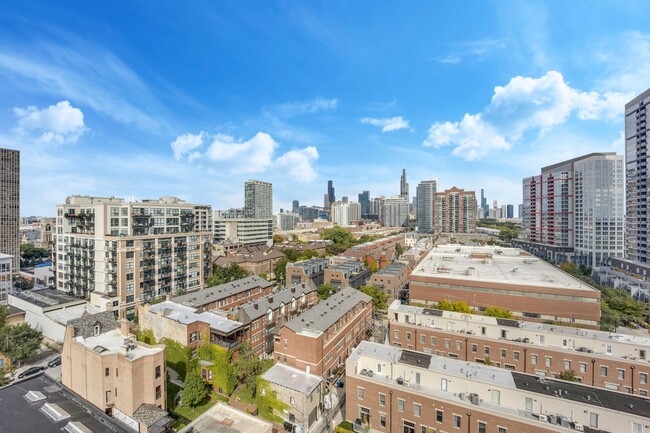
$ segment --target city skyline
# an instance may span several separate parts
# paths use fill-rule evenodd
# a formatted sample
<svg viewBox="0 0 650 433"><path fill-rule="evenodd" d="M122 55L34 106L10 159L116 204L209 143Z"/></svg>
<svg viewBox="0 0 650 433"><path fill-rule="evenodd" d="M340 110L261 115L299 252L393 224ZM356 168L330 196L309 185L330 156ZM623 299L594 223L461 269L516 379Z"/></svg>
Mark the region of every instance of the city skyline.
<svg viewBox="0 0 650 433"><path fill-rule="evenodd" d="M38 2L17 4L0 12L0 112L0 146L22 151L21 215L52 215L55 204L70 194L154 198L169 194L222 209L242 206L242 182L254 177L274 184L274 210L289 209L294 198L307 205L320 205L328 178L334 180L338 196L354 197L368 189L373 197L398 195L400 170L406 167L411 186L430 178L440 178L442 188L484 189L488 198L504 204L521 204L520 179L544 166L589 152L612 151L623 154L622 140L624 103L647 88L644 73L650 63L650 35L644 32L647 13L641 3L602 3L597 9L575 4L557 5L509 3L482 4L460 10L452 5L419 5L417 12L390 3L368 14L362 6L283 4L261 3L252 8L198 3L194 9L164 3L155 17L142 4L115 8L94 4L81 4L73 10ZM409 19L410 32L384 24ZM146 17L147 34L141 33L137 17ZM163 42L156 35L169 34Z"/></svg>

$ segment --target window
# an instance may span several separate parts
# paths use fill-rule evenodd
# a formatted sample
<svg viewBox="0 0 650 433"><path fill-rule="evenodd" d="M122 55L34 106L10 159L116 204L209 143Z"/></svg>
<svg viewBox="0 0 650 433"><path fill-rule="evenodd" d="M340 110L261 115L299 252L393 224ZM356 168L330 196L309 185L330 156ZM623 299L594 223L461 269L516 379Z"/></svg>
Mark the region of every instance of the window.
<svg viewBox="0 0 650 433"><path fill-rule="evenodd" d="M115 370L115 376L118 377L119 377L119 370L117 367Z"/></svg>
<svg viewBox="0 0 650 433"><path fill-rule="evenodd" d="M290 404L291 406L295 406L295 397L290 397Z"/></svg>
<svg viewBox="0 0 650 433"><path fill-rule="evenodd" d="M415 403L414 406L414 416L419 417L421 416L421 405Z"/></svg>
<svg viewBox="0 0 650 433"><path fill-rule="evenodd" d="M155 378L157 379L161 377L161 366L156 366L155 371Z"/></svg>
<svg viewBox="0 0 650 433"><path fill-rule="evenodd" d="M642 384L647 384L648 382L648 374L646 373L640 373L639 378L639 382Z"/></svg>
<svg viewBox="0 0 650 433"><path fill-rule="evenodd" d="M156 397L154 398L159 399L162 397L161 387L159 384L155 389Z"/></svg>
<svg viewBox="0 0 650 433"><path fill-rule="evenodd" d="M380 427L385 428L386 426L386 414L380 413Z"/></svg>
<svg viewBox="0 0 650 433"><path fill-rule="evenodd" d="M454 428L459 429L461 428L461 416L457 415L453 415L453 424Z"/></svg>
<svg viewBox="0 0 650 433"><path fill-rule="evenodd" d="M478 348L477 344L472 344L471 349L473 353L476 353L478 349Z"/></svg>
<svg viewBox="0 0 650 433"><path fill-rule="evenodd" d="M546 358L545 356L545 363L546 367L551 367L552 365L552 358L547 356Z"/></svg>
<svg viewBox="0 0 650 433"><path fill-rule="evenodd" d="M478 421L478 433L485 433L487 432L487 428L486 423Z"/></svg>
<svg viewBox="0 0 650 433"><path fill-rule="evenodd" d="M94 335L96 336L100 335L101 331L101 326L99 324L95 324L97 325L94 325Z"/></svg>
<svg viewBox="0 0 650 433"><path fill-rule="evenodd" d="M518 351L514 351L513 353L513 357L515 361L518 361L520 358L520 353Z"/></svg>
<svg viewBox="0 0 650 433"><path fill-rule="evenodd" d="M283 344L283 346L286 350L287 346L287 339L284 339Z"/></svg>
<svg viewBox="0 0 650 433"><path fill-rule="evenodd" d="M643 428L642 424L638 423L632 422L632 430L631 428L632 433L643 433Z"/></svg>
<svg viewBox="0 0 650 433"><path fill-rule="evenodd" d="M498 427L498 433L507 433L507 429L503 427Z"/></svg>
<svg viewBox="0 0 650 433"><path fill-rule="evenodd" d="M360 387L358 387L358 398L359 400L363 400L364 396L364 389Z"/></svg>
<svg viewBox="0 0 650 433"><path fill-rule="evenodd" d="M400 412L404 412L404 409L405 401L401 399L398 399L398 411Z"/></svg>
<svg viewBox="0 0 650 433"><path fill-rule="evenodd" d="M110 374L110 370L109 368L105 368L105 377L108 377Z"/></svg>
<svg viewBox="0 0 650 433"><path fill-rule="evenodd" d="M533 354L532 356L531 354L531 364L536 365L537 363L537 355Z"/></svg>
<svg viewBox="0 0 650 433"><path fill-rule="evenodd" d="M489 346L485 346L484 349L484 355L489 355L490 353L490 348Z"/></svg>
<svg viewBox="0 0 650 433"><path fill-rule="evenodd" d="M617 376L618 380L624 380L625 378L625 370L621 369L618 369L617 372Z"/></svg>
<svg viewBox="0 0 650 433"><path fill-rule="evenodd" d="M607 376L608 370L609 369L605 366L600 366L600 375L603 376Z"/></svg>
<svg viewBox="0 0 650 433"><path fill-rule="evenodd" d="M500 349L500 354L501 358L506 358L507 356L507 350L505 349Z"/></svg>
<svg viewBox="0 0 650 433"><path fill-rule="evenodd" d="M423 425L421 425L421 433L428 433L427 426Z"/></svg>
<svg viewBox="0 0 650 433"><path fill-rule="evenodd" d="M571 370L571 361L567 360L564 361L564 366L565 370Z"/></svg>
<svg viewBox="0 0 650 433"><path fill-rule="evenodd" d="M385 399L386 395L380 393L379 396L379 402L380 406L385 406Z"/></svg>
<svg viewBox="0 0 650 433"><path fill-rule="evenodd" d="M420 343L423 344L425 343L425 335L420 335L419 340L420 338Z"/></svg>
<svg viewBox="0 0 650 433"><path fill-rule="evenodd" d="M379 364L378 362L376 369L377 373L381 373L382 371L382 364Z"/></svg>
<svg viewBox="0 0 650 433"><path fill-rule="evenodd" d="M400 331L396 330L394 332L394 337L395 339L399 339L399 332Z"/></svg>
<svg viewBox="0 0 650 433"><path fill-rule="evenodd" d="M436 337L432 336L430 337L431 345L435 346L436 344Z"/></svg>
<svg viewBox="0 0 650 433"><path fill-rule="evenodd" d="M599 415L596 413L590 413L590 422L589 426L592 428L598 428Z"/></svg>
<svg viewBox="0 0 650 433"><path fill-rule="evenodd" d="M406 340L409 341L411 340L411 334L412 333L408 332L406 334Z"/></svg>
<svg viewBox="0 0 650 433"><path fill-rule="evenodd" d="M462 351L462 343L459 341L457 341L456 344L456 350L460 351L461 349Z"/></svg>
<svg viewBox="0 0 650 433"><path fill-rule="evenodd" d="M106 403L110 403L112 398L111 397L112 395L110 390L108 391L106 391L105 395Z"/></svg>
<svg viewBox="0 0 650 433"><path fill-rule="evenodd" d="M580 363L579 365L579 369L580 373L586 373L587 365L586 363Z"/></svg>

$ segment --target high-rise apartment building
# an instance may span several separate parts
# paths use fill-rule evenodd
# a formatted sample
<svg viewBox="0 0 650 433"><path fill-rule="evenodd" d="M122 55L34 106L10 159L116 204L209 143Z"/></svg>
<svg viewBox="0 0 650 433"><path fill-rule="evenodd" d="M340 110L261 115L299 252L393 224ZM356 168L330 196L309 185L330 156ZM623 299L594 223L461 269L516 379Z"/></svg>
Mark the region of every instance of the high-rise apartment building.
<svg viewBox="0 0 650 433"><path fill-rule="evenodd" d="M435 231L438 233L471 233L475 231L476 221L476 199L474 191L466 191L453 186L452 188L435 194L434 214L435 216Z"/></svg>
<svg viewBox="0 0 650 433"><path fill-rule="evenodd" d="M300 205L298 200L293 200L292 205L292 213L298 214L299 213Z"/></svg>
<svg viewBox="0 0 650 433"><path fill-rule="evenodd" d="M158 200L145 200L138 202L128 202L121 198L109 197L69 196L64 204L57 205L55 264L56 288L87 299L101 311L112 311L119 317L134 318L135 306L144 301L170 293L181 293L202 288L205 279L210 272L212 213L210 206L187 203L173 197L164 197Z"/></svg>
<svg viewBox="0 0 650 433"><path fill-rule="evenodd" d="M523 241L514 242L538 256L558 262L570 261L592 267L600 266L609 257L622 258L624 253L624 190L623 157L612 152L590 154L542 168L541 175L523 178Z"/></svg>
<svg viewBox="0 0 650 433"><path fill-rule="evenodd" d="M417 207L417 219L418 231L428 233L433 232L435 227L434 216L434 207L435 195L438 189L439 183L438 179L423 180L417 187L416 191Z"/></svg>
<svg viewBox="0 0 650 433"><path fill-rule="evenodd" d="M246 218L272 219L273 215L273 205L272 184L268 182L253 180L245 181L245 199L244 214Z"/></svg>
<svg viewBox="0 0 650 433"><path fill-rule="evenodd" d="M409 204L408 200L400 196L395 196L393 197L386 197L383 201L383 205L381 211L381 222L384 227L408 227L409 211Z"/></svg>
<svg viewBox="0 0 650 433"><path fill-rule="evenodd" d="M366 215L370 213L370 195L369 191L363 191L362 193L358 194L358 200L361 207L361 212L362 218L366 218L363 216Z"/></svg>
<svg viewBox="0 0 650 433"><path fill-rule="evenodd" d="M407 170L403 169L400 181L400 197L406 199L408 203L409 201L409 185L407 181L406 175L406 171Z"/></svg>
<svg viewBox="0 0 650 433"><path fill-rule="evenodd" d="M344 226L351 225L353 221L357 221L361 219L361 206L359 203L341 202L337 202L331 205L331 220L334 224L338 224Z"/></svg>
<svg viewBox="0 0 650 433"><path fill-rule="evenodd" d="M335 193L335 189L333 186L333 182L332 180L328 180L327 193L327 204L330 205L336 202Z"/></svg>
<svg viewBox="0 0 650 433"><path fill-rule="evenodd" d="M213 238L215 243L220 243L245 246L265 243L272 239L273 233L273 219L257 218L216 218L213 223Z"/></svg>
<svg viewBox="0 0 650 433"><path fill-rule="evenodd" d="M0 253L9 255L13 257L13 265L12 269L15 275L20 271L20 236L19 232L20 220L20 151L0 148Z"/></svg>
<svg viewBox="0 0 650 433"><path fill-rule="evenodd" d="M626 250L628 259L648 263L648 171L647 164L648 160L647 125L647 107L650 103L650 88L626 104L625 109L625 136L626 192Z"/></svg>

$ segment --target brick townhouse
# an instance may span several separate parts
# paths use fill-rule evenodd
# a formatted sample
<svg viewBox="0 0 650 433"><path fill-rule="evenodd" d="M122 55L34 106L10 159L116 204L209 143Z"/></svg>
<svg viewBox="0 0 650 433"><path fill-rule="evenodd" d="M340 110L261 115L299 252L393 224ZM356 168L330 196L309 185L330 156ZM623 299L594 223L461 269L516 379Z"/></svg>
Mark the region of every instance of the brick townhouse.
<svg viewBox="0 0 650 433"><path fill-rule="evenodd" d="M174 302L195 308L200 308L206 311L216 310L217 309L225 311L231 310L238 306L247 302L267 295L271 293L273 287L272 283L256 275L253 275L248 277L183 295L172 298Z"/></svg>

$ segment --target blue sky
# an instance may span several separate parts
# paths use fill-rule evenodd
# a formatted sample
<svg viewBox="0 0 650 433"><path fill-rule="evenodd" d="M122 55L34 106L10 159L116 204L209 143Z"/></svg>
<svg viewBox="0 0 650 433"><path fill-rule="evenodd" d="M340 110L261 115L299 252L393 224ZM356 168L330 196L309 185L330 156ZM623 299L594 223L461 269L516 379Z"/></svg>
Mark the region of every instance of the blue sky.
<svg viewBox="0 0 650 433"><path fill-rule="evenodd" d="M372 196L398 194L401 169L406 167L413 196L418 181L437 176L443 188L485 189L488 200L517 204L521 201L521 178L538 172L542 166L593 151L622 151L623 110L625 101L650 87L650 11L645 2L523 2L519 1L467 2L189 2L19 2L4 6L0 12L0 146L22 150L21 215L54 215L54 205L73 193L142 198L174 195L219 209L243 205L243 181L253 178L274 182L274 208L289 208L292 199L321 206L328 179L333 179L338 197L370 190Z"/></svg>

